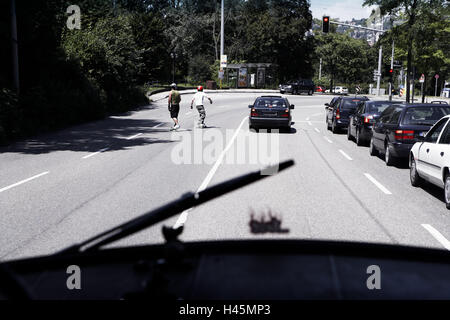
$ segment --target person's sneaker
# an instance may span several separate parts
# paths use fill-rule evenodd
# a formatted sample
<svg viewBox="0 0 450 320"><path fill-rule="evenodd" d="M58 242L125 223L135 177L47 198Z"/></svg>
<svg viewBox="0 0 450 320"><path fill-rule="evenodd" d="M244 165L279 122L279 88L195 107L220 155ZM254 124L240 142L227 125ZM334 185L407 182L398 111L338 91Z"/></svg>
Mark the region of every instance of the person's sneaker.
<svg viewBox="0 0 450 320"><path fill-rule="evenodd" d="M180 128L180 125L176 125L172 128L175 130Z"/></svg>

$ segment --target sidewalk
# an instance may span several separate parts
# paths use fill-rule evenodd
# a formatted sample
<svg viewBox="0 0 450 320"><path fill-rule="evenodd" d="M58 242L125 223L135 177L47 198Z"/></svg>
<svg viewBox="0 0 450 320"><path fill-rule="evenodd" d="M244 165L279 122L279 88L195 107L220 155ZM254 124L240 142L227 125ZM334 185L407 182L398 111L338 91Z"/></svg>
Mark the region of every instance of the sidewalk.
<svg viewBox="0 0 450 320"><path fill-rule="evenodd" d="M257 93L276 94L280 94L279 90L265 89L223 89L213 90L205 89L204 92L207 93L211 94L218 93ZM170 91L164 91L166 92L162 92L152 95L147 95L147 99L148 98L150 102L156 102L165 99L167 99ZM192 94L197 92L197 90L195 89L191 89L189 90L181 90L179 91L181 95L188 94Z"/></svg>

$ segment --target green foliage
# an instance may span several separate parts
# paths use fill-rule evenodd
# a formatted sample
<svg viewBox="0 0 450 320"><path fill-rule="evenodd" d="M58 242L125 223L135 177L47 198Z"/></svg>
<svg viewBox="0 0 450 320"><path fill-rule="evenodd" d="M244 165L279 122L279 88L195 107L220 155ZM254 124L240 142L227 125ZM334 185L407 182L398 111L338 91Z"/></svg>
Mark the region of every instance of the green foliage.
<svg viewBox="0 0 450 320"><path fill-rule="evenodd" d="M322 73L339 82L353 84L365 83L371 81L373 65L376 65L376 49L369 46L366 41L362 40L354 39L346 35L336 33L336 34L331 33L317 37L316 58L317 60L321 58L323 62L322 67Z"/></svg>
<svg viewBox="0 0 450 320"><path fill-rule="evenodd" d="M204 83L208 80L210 80L212 76L211 69L211 64L205 56L197 55L190 59L189 64L189 73L188 77L190 82L195 83Z"/></svg>

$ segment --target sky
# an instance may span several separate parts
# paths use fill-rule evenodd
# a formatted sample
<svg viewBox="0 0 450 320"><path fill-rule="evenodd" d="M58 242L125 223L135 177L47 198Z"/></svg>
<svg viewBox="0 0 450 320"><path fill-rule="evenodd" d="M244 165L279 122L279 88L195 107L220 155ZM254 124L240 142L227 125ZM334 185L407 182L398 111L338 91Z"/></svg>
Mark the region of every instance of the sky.
<svg viewBox="0 0 450 320"><path fill-rule="evenodd" d="M310 7L314 18L320 18L324 15L329 15L331 19L335 19L339 18L341 21L350 20L353 18L360 19L369 17L373 7L362 7L364 0L310 0L311 7Z"/></svg>

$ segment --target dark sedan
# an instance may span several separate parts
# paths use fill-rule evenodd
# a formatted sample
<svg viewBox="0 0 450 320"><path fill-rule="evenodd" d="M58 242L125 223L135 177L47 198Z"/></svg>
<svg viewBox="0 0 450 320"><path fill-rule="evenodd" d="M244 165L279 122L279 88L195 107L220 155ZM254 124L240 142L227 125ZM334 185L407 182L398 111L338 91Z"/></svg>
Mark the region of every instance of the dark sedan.
<svg viewBox="0 0 450 320"><path fill-rule="evenodd" d="M392 165L400 158L407 159L410 151L415 142L417 142L419 136L424 136L437 121L446 115L450 113L450 105L422 104L393 104L382 112L379 119L373 127L369 150L371 155L376 155L382 152L385 156L385 161L387 165Z"/></svg>
<svg viewBox="0 0 450 320"><path fill-rule="evenodd" d="M294 105L291 105L287 99L280 96L261 96L256 99L253 105L248 105L251 110L249 120L249 128L258 131L259 128L281 128L290 131L292 119L291 114L291 109L294 109Z"/></svg>
<svg viewBox="0 0 450 320"><path fill-rule="evenodd" d="M370 100L364 96L362 97L340 97L331 104L325 104L327 107L327 116L326 114L327 130L331 129L333 133L337 133L343 128L347 128L349 123L349 118L350 114L354 112L359 102Z"/></svg>
<svg viewBox="0 0 450 320"><path fill-rule="evenodd" d="M363 101L358 104L355 113L351 114L349 118L349 122L347 134L348 139L350 140L354 139L357 145L360 146L370 141L372 134L372 127L381 113L395 102L389 101Z"/></svg>

